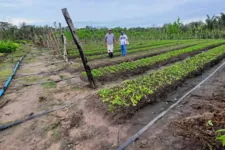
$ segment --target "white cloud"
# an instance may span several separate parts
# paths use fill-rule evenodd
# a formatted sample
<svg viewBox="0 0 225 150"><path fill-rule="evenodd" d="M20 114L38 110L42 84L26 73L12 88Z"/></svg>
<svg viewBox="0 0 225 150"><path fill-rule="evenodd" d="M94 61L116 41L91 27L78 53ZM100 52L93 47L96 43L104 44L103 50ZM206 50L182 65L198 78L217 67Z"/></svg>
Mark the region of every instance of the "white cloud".
<svg viewBox="0 0 225 150"><path fill-rule="evenodd" d="M190 18L182 20L181 21L182 23L187 24L194 21L200 21L205 22L206 18L206 16L202 16L204 17L198 17Z"/></svg>
<svg viewBox="0 0 225 150"><path fill-rule="evenodd" d="M21 18L11 18L7 17L9 18L2 20L3 21L11 23L14 25L20 26L19 25L24 22L27 24L31 24L44 22L44 20L33 19Z"/></svg>
<svg viewBox="0 0 225 150"><path fill-rule="evenodd" d="M33 2L33 0L4 0L0 1L0 7L4 7L2 8L6 7L4 8L11 7L18 7L31 6Z"/></svg>

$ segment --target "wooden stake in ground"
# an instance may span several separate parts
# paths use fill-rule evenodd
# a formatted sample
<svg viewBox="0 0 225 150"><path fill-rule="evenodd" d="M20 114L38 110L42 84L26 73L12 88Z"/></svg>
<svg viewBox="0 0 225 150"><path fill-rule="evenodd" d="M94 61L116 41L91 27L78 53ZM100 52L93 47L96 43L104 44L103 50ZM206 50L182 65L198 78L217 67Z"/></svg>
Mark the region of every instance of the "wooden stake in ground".
<svg viewBox="0 0 225 150"><path fill-rule="evenodd" d="M68 61L68 54L66 46L67 43L66 38L66 37L63 33L62 35L64 48L64 51L63 56L66 61L67 63Z"/></svg>
<svg viewBox="0 0 225 150"><path fill-rule="evenodd" d="M76 33L76 31L74 27L73 23L68 12L66 8L65 8L61 10L63 11L62 12L67 23L70 30L75 43L77 47L80 54L81 60L82 58L83 65L85 69L88 79L92 88L96 88L96 85L94 79L92 75L90 66L89 66L86 58L84 54L83 49L79 41L79 39Z"/></svg>

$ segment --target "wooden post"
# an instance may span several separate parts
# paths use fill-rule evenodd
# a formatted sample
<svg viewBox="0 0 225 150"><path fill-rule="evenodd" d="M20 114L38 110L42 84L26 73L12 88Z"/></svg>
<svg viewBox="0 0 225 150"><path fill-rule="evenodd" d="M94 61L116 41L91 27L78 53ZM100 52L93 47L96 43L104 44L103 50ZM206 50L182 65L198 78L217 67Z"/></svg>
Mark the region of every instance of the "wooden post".
<svg viewBox="0 0 225 150"><path fill-rule="evenodd" d="M63 56L66 62L68 62L68 54L66 46L67 43L66 38L66 37L63 33L62 38L63 38L63 42L64 48L63 46L64 51Z"/></svg>
<svg viewBox="0 0 225 150"><path fill-rule="evenodd" d="M63 37L63 33L61 23L59 23L60 35L60 40L63 44L64 42Z"/></svg>
<svg viewBox="0 0 225 150"><path fill-rule="evenodd" d="M82 58L83 65L87 75L88 79L90 83L90 85L92 88L96 88L96 85L94 79L92 75L90 66L89 66L86 58L84 54L83 49L79 41L79 39L76 33L76 31L74 27L73 23L68 12L66 8L65 8L61 10L63 11L62 12L65 19L72 34L73 39L77 47L80 54L81 60Z"/></svg>

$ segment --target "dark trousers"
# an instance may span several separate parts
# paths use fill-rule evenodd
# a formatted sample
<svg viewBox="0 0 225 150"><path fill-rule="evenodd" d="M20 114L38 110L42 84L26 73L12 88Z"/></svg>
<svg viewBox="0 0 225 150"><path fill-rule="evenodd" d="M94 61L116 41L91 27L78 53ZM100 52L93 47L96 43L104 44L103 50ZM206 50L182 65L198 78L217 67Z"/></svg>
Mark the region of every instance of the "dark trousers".
<svg viewBox="0 0 225 150"><path fill-rule="evenodd" d="M110 58L113 58L113 52L109 52L108 54Z"/></svg>

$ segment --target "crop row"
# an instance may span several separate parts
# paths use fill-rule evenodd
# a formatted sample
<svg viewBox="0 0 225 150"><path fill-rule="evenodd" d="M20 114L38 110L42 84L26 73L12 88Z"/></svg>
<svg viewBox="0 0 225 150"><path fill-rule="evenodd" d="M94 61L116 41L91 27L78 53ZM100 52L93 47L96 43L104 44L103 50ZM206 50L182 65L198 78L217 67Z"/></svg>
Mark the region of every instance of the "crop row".
<svg viewBox="0 0 225 150"><path fill-rule="evenodd" d="M169 42L167 41L163 42L157 42L144 45L136 45L129 47L129 51L130 50L145 49L153 46L164 45L174 43L172 44L183 42L181 41L176 41L178 42L172 41L174 42L170 41ZM98 55L107 54L107 50L105 47L105 49L93 51L84 51L85 55L88 56ZM69 56L78 57L79 57L79 53L76 51L69 51ZM120 52L120 48L119 47L115 49L114 52Z"/></svg>
<svg viewBox="0 0 225 150"><path fill-rule="evenodd" d="M132 43L128 46L130 46L130 49L140 48L149 47L147 46L157 45L171 43L178 42L175 40L166 40L162 41L150 41L143 43ZM104 48L99 48L101 49L97 48L97 49L84 50L85 54L90 54L96 52L105 52L106 50L105 46ZM69 53L74 54L78 53L79 52L72 49L68 49ZM121 46L117 45L114 47L115 51L119 51L120 49L120 47ZM181 41L180 39L179 42ZM183 41L184 43L184 40Z"/></svg>
<svg viewBox="0 0 225 150"><path fill-rule="evenodd" d="M195 41L191 41L193 42L188 42L172 43L160 45L150 46L145 48L135 49L129 49L129 46L128 49L128 54L131 54L143 52L150 51L150 52L154 50L160 50L162 48L170 47L182 44L198 43ZM97 55L89 56L86 58L90 61L96 60L99 59L107 58L108 56L109 55L105 53L102 55ZM121 52L114 52L114 57L116 57L121 56ZM206 42L205 40L204 42Z"/></svg>
<svg viewBox="0 0 225 150"><path fill-rule="evenodd" d="M196 42L193 42L185 44L181 44L170 46L165 47L158 49L154 49L147 51L145 51L137 53L129 54L128 56L124 57L116 57L113 59L106 59L108 60L103 59L90 62L90 65L92 69L101 68L99 67L104 67L112 65L121 64L119 63L126 62L135 61L141 59L158 55L168 52L173 51L190 47L195 45L200 44L197 40Z"/></svg>
<svg viewBox="0 0 225 150"><path fill-rule="evenodd" d="M90 44L89 46L85 44L83 45L84 51L94 51L105 50L105 46L104 46L103 42L99 42L98 45L96 42L96 45L91 46ZM131 45L133 46L144 45L151 43L160 42L158 41L153 41L149 42L151 41L136 42L133 41ZM75 45L71 46L72 45L68 45L67 48L68 51L77 52L77 47L76 49ZM118 44L117 46L116 44L115 48L119 48Z"/></svg>
<svg viewBox="0 0 225 150"><path fill-rule="evenodd" d="M210 65L211 63L216 61L219 57L222 58L225 56L225 46L222 45L204 53L199 54L194 56L189 59L185 59L185 60L159 70L153 72L147 75L139 77L133 80L126 81L119 85L108 89L103 89L99 91L99 95L102 101L102 102L106 103L111 111L119 109L119 110L128 109L137 109L149 103L153 103L157 99L157 95L164 94L169 89L170 91L172 87L176 87L178 85L187 78L199 73L206 67Z"/></svg>
<svg viewBox="0 0 225 150"><path fill-rule="evenodd" d="M187 48L174 51L168 52L167 53L151 57L141 59L136 61L126 62L121 63L121 64L104 67L99 68L97 69L93 69L92 72L93 76L99 80L111 80L116 79L111 77L116 76L125 76L128 74L138 74L143 72L149 69L150 68L170 60L171 59L175 58L188 53L192 53L199 52L208 48L212 48L224 43L225 42L219 41L215 41L217 42L212 42L200 44L192 47L189 47ZM83 71L82 75L86 75Z"/></svg>
<svg viewBox="0 0 225 150"><path fill-rule="evenodd" d="M128 50L131 51L143 50L147 50L152 47L157 46L165 46L173 44L173 45L176 44L180 44L189 42L193 42L193 40L177 40L179 41L173 40L174 41L169 40L171 41L155 41L144 44L139 45L141 44L139 43L140 44L131 45L133 44L129 45L128 46ZM107 54L107 52L106 48L102 49L92 50L84 51L84 52L86 56L92 56L94 57L98 55L103 55ZM69 51L69 56L76 57L74 58L79 57L79 54L77 50L72 50L74 51ZM114 51L115 55L116 55L120 53L120 47L116 47ZM201 40L198 42L204 42L208 40L206 40Z"/></svg>
<svg viewBox="0 0 225 150"><path fill-rule="evenodd" d="M161 45L171 43L176 43L176 42L180 43L181 42L183 43L195 41L196 40L163 40L159 41L155 40L153 41L149 41L137 42L133 42L129 45L129 49L136 49L150 47L148 46ZM95 45L95 47L91 47L84 49L85 54L90 55L93 53L97 52L101 52L105 53L106 49L106 47L105 46L100 48L101 47L97 48ZM67 49L70 55L71 54L77 54L79 53L77 49L77 48L69 46L69 48L67 45ZM113 51L120 51L120 47L121 46L117 45L113 48L116 49ZM207 41L205 40L197 40L200 41Z"/></svg>

